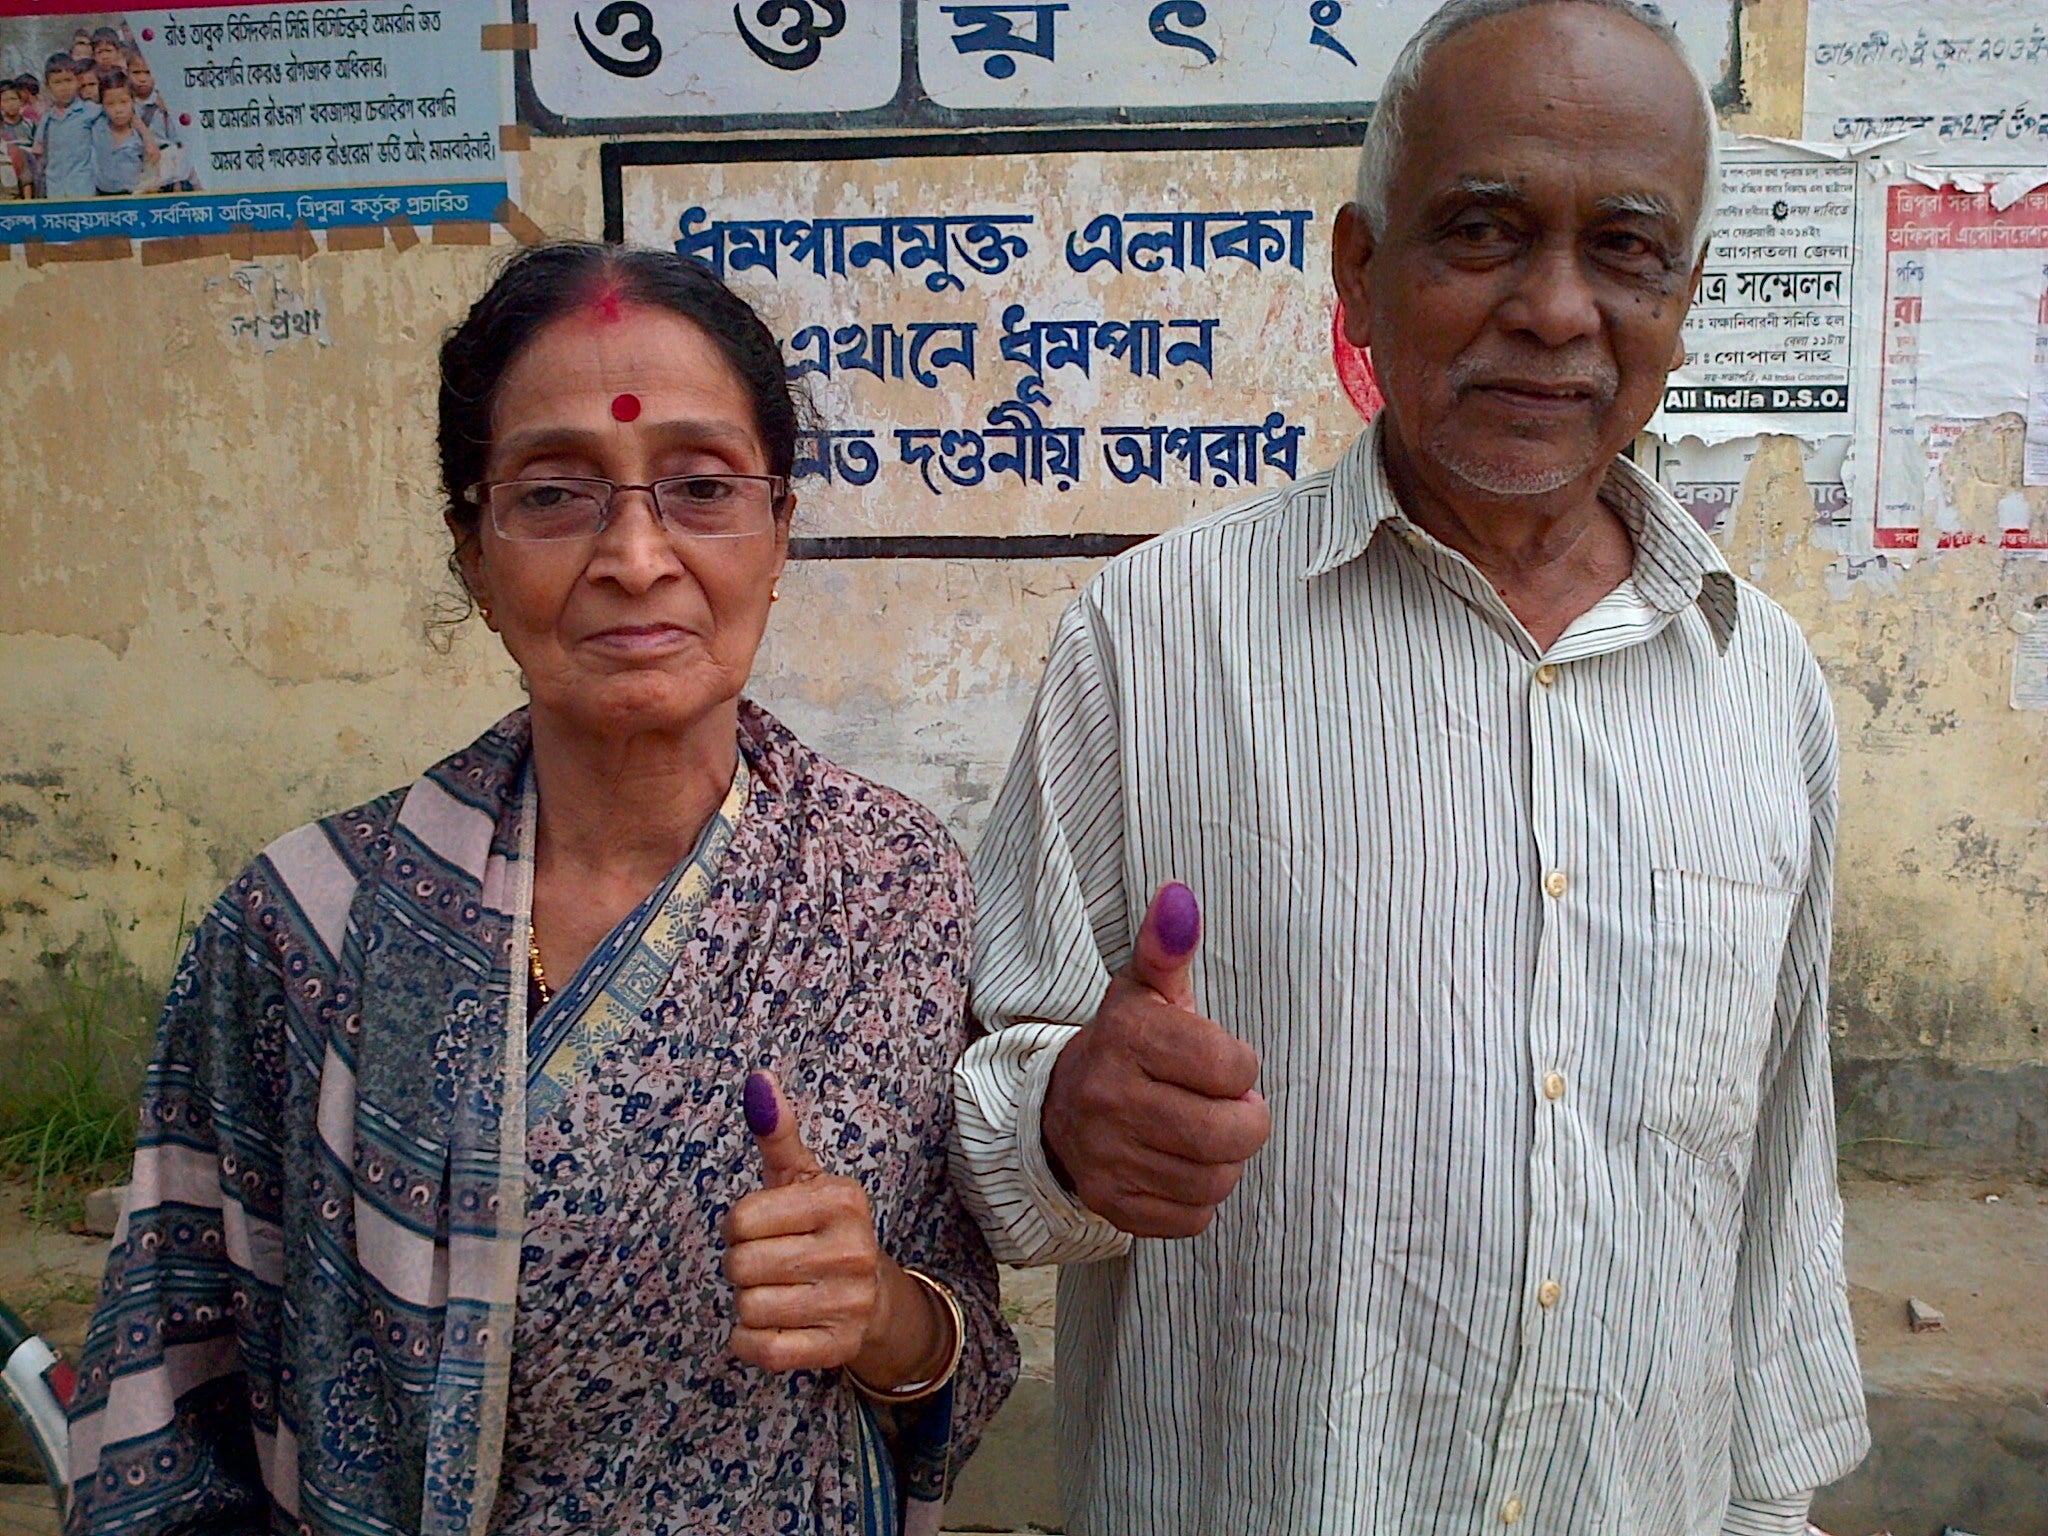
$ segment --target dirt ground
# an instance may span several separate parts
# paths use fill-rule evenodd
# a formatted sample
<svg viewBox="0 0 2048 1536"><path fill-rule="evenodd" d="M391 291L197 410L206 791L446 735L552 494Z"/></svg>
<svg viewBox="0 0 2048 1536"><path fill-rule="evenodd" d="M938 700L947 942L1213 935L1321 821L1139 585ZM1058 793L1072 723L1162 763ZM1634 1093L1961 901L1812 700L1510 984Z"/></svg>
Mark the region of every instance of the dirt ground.
<svg viewBox="0 0 2048 1536"><path fill-rule="evenodd" d="M76 1359L96 1296L107 1247L104 1239L75 1235L35 1223L26 1215L34 1191L27 1184L0 1180L0 1298L70 1358ZM11 1420L0 1424L0 1536L52 1536L57 1528L53 1501L40 1480L40 1468Z"/></svg>
<svg viewBox="0 0 2048 1536"><path fill-rule="evenodd" d="M2048 1393L2048 1189L2022 1184L1944 1182L1907 1185L1858 1180L1845 1182L1845 1246L1863 1375L1868 1388L1933 1397L2000 1391ZM1913 1334L1906 1320L1906 1300L1915 1296L1945 1314L1946 1325L1940 1332Z"/></svg>
<svg viewBox="0 0 2048 1536"><path fill-rule="evenodd" d="M36 1223L27 1215L34 1190L26 1183L0 1180L0 1298L54 1341L82 1339L104 1265L107 1243L104 1238L79 1235Z"/></svg>
<svg viewBox="0 0 2048 1536"><path fill-rule="evenodd" d="M1852 1306L1865 1378L1871 1392L1937 1399L2048 1391L2048 1322L2039 1299L2048 1293L2048 1190L2037 1186L1951 1182L1905 1185L1853 1179L1845 1183L1845 1236ZM75 1359L103 1267L106 1240L40 1227L25 1215L30 1190L0 1180L0 1297ZM1020 1338L1026 1376L1051 1380L1055 1271L1005 1271L1005 1310ZM0 1536L53 1536L58 1528L51 1499L41 1486L10 1481L35 1475L25 1448L0 1431ZM1943 1312L1947 1323L1940 1332L1914 1333L1907 1324L1906 1299L1913 1296ZM1836 1536L1868 1536L1847 1529Z"/></svg>
<svg viewBox="0 0 2048 1536"><path fill-rule="evenodd" d="M0 1180L0 1297L71 1359L78 1357L107 1253L105 1239L73 1234L33 1223L26 1214L33 1191L23 1183ZM37 1479L39 1470L11 1425L0 1425L0 1536L56 1536L59 1524L53 1499ZM1056 1270L1006 1271L1004 1278L1005 1310L1019 1338L1026 1373L1051 1379L1053 1300Z"/></svg>

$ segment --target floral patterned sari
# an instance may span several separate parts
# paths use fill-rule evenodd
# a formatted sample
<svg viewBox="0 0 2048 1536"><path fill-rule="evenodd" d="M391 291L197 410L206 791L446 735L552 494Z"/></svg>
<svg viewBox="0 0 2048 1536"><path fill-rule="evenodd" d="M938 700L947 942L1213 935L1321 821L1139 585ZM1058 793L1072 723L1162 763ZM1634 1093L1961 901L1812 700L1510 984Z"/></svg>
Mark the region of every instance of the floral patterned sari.
<svg viewBox="0 0 2048 1536"><path fill-rule="evenodd" d="M998 1316L994 1264L946 1179L951 1063L963 1048L970 905L964 862L929 812L810 753L764 711L743 704L735 790L691 857L617 929L529 1027L525 971L534 815L522 711L403 791L281 838L221 897L181 962L146 1085L134 1187L83 1358L73 1431L76 1530L146 1533L182 1529L450 1536L570 1530L869 1533L934 1528L947 1483L1015 1377L1015 1348ZM738 1101L747 1072L775 1068L809 1145L825 1165L864 1184L884 1250L945 1280L960 1297L968 1332L955 1386L907 1424L883 1425L834 1372L769 1375L726 1354L732 1296L719 1268L719 1222L760 1177Z"/></svg>

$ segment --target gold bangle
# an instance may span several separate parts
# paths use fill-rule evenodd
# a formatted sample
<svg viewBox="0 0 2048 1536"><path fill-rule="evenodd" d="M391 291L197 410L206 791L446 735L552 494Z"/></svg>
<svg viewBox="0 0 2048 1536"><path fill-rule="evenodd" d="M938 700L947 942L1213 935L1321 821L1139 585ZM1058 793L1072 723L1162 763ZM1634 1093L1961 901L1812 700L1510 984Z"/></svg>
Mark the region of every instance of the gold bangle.
<svg viewBox="0 0 2048 1536"><path fill-rule="evenodd" d="M901 1266L903 1273L918 1281L936 1297L951 1320L952 1338L949 1356L942 1370L927 1380L890 1389L876 1387L864 1381L849 1366L847 1374L853 1386L870 1401L884 1405L905 1405L921 1401L938 1393L952 1380L957 1371L964 1349L964 1315L955 1293L942 1282L918 1269Z"/></svg>

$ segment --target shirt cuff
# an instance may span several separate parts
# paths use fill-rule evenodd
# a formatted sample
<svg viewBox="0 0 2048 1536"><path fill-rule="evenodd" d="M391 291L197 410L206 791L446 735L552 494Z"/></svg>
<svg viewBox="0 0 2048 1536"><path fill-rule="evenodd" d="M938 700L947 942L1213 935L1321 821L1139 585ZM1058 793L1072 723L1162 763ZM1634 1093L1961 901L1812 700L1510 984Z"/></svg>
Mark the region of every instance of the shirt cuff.
<svg viewBox="0 0 2048 1536"><path fill-rule="evenodd" d="M1808 1492L1787 1498L1763 1500L1732 1499L1722 1522L1722 1536L1805 1536L1812 1494Z"/></svg>
<svg viewBox="0 0 2048 1536"><path fill-rule="evenodd" d="M1017 1151L1037 1213L1052 1226L1071 1227L1100 1220L1066 1189L1054 1173L1043 1143L1042 1111L1050 1077L1062 1050L1079 1031L1071 1026L1043 1026L1049 1031L1057 1029L1059 1038L1034 1051L1021 1077L1018 1110Z"/></svg>
<svg viewBox="0 0 2048 1536"><path fill-rule="evenodd" d="M983 1227L997 1258L1012 1265L1073 1264L1120 1256L1128 1251L1131 1239L1069 1194L1053 1175L1042 1144L1041 1115L1048 1082L1059 1053L1077 1032L1077 1026L1029 1021L1003 1028L975 1043L956 1071L955 1169L962 1196Z"/></svg>

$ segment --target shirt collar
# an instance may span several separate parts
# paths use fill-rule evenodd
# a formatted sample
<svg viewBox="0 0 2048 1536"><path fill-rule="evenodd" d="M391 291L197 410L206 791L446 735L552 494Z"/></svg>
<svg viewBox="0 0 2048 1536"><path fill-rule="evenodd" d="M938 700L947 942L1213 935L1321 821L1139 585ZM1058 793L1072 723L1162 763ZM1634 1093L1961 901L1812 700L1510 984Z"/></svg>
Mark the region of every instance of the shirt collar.
<svg viewBox="0 0 2048 1536"><path fill-rule="evenodd" d="M1721 653L1729 648L1739 616L1737 583L1714 541L1656 481L1623 456L1614 459L1600 494L1627 526L1635 546L1633 579L1640 596L1659 612L1676 613L1689 606L1698 606ZM1382 524L1412 527L1389 482L1380 455L1380 426L1377 420L1354 440L1333 472L1329 494L1321 510L1322 525L1309 539L1310 557L1302 573L1304 580L1322 576L1364 553Z"/></svg>

